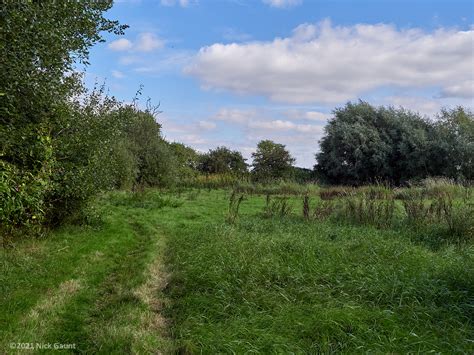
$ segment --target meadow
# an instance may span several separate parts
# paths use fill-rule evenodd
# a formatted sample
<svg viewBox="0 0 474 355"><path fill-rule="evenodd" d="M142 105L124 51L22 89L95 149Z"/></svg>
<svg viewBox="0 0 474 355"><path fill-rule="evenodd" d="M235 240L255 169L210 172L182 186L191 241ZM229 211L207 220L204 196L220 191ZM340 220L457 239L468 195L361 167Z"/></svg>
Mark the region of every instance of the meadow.
<svg viewBox="0 0 474 355"><path fill-rule="evenodd" d="M474 262L472 189L450 184L435 184L395 190L380 185L357 188L308 186L286 184L270 187L244 184L229 189L200 189L148 190L139 193L113 192L102 195L85 211L83 225L65 225L43 237L18 240L0 251L0 350L13 353L13 347L35 348L37 343L75 344L69 351L83 353L245 353L322 353L411 352L470 353L474 351Z"/></svg>

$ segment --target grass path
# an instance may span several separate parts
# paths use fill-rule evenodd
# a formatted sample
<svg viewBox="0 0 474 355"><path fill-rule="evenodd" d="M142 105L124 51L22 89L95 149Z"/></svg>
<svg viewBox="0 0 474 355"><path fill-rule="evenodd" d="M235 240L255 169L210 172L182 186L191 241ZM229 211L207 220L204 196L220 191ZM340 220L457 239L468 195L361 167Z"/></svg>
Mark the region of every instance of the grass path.
<svg viewBox="0 0 474 355"><path fill-rule="evenodd" d="M35 344L75 344L76 351L82 353L153 353L166 350L170 342L167 336L166 323L160 312L167 300L160 291L166 284L167 275L163 263L163 258L166 239L156 228L158 209L146 209L106 202L102 207L106 211L104 224L97 229L76 227L68 227L54 233L44 240L28 240L18 243L14 249L2 250L0 256L1 267L0 280L1 289L0 306L0 353L12 351L10 343L32 344L36 351L41 352Z"/></svg>

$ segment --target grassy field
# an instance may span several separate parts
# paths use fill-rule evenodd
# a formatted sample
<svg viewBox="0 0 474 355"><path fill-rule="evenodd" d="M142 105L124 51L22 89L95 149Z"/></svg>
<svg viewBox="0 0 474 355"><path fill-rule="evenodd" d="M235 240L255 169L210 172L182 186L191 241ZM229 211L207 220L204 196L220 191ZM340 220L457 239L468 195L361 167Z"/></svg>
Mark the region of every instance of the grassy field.
<svg viewBox="0 0 474 355"><path fill-rule="evenodd" d="M303 218L302 195L279 199L258 194L246 195L237 208L240 194L234 195L234 204L229 215L230 190L188 190L180 192L151 191L141 196L115 192L102 197L95 203L97 218L90 218L90 226L66 226L41 239L19 241L0 253L0 352L13 352L12 347L33 347L35 351L40 351L36 344L61 344L75 348L68 351L83 353L148 353L152 352L215 353L314 353L417 352L474 353L474 243L468 234L457 234L456 230L431 224L424 227L407 225L408 217L402 218L402 201L395 201L393 224L373 225L363 218L347 220L334 216L330 218ZM311 194L309 204L311 211L327 205Z"/></svg>

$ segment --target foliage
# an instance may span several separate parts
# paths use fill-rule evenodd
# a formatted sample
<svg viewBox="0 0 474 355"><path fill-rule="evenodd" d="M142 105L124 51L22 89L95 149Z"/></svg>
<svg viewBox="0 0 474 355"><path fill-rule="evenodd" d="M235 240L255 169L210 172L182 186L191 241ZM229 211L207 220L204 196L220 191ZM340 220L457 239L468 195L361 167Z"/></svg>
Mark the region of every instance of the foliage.
<svg viewBox="0 0 474 355"><path fill-rule="evenodd" d="M288 196L273 196L267 193L266 197L266 201L265 206L263 210L263 216L266 218L277 217L282 218L287 216L292 213L292 207L289 201Z"/></svg>
<svg viewBox="0 0 474 355"><path fill-rule="evenodd" d="M192 148L181 143L175 142L169 144L170 148L176 161L176 178L180 181L184 181L189 183L196 177L198 173L198 169L200 161L200 154Z"/></svg>
<svg viewBox="0 0 474 355"><path fill-rule="evenodd" d="M235 190L233 190L229 198L229 203L227 216L226 221L231 224L235 224L236 221L239 215L239 211L240 205L244 199L244 195L242 193L238 198Z"/></svg>
<svg viewBox="0 0 474 355"><path fill-rule="evenodd" d="M126 27L107 19L102 14L111 7L111 2L103 1L99 2L93 1L68 3L52 2L6 2L0 4L0 102L0 152L2 184L1 220L6 223L5 228L11 231L13 227L30 226L34 217L36 223L51 215L50 208L60 211L60 207L72 203L78 193L74 189L82 189L71 185L60 186L65 180L80 183L87 180L80 167L73 169L62 159L76 142L68 142L64 146L63 133L80 130L81 121L76 123L76 108L70 103L74 94L81 94L82 90L78 76L74 71L78 63L87 64L90 46L102 40L101 31L122 34ZM58 195L62 202L56 205ZM75 152L81 155L82 147ZM98 157L90 156L92 161Z"/></svg>
<svg viewBox="0 0 474 355"><path fill-rule="evenodd" d="M256 152L252 153L253 163L253 167L252 174L257 181L267 181L279 179L286 179L291 177L293 171L292 167L295 160L286 149L284 145L276 143L270 140L263 140L258 143Z"/></svg>
<svg viewBox="0 0 474 355"><path fill-rule="evenodd" d="M325 135L320 142L321 151L317 155L316 172L325 178L330 183L356 185L382 180L398 185L406 183L412 179L420 179L432 176L443 176L461 179L472 179L474 128L474 116L470 111L460 108L452 110L443 110L438 120L433 122L405 109L374 107L365 102L349 103L344 107L336 109L334 115L325 128Z"/></svg>
<svg viewBox="0 0 474 355"><path fill-rule="evenodd" d="M171 149L161 136L161 125L156 122L154 115L151 110L141 111L132 106L127 106L120 113L127 117L125 129L125 134L129 143L129 148L135 158L137 171L136 176L135 187L154 186L161 186L174 183L175 171L175 164L173 155Z"/></svg>
<svg viewBox="0 0 474 355"><path fill-rule="evenodd" d="M443 109L434 124L434 136L430 150L430 161L434 166L434 171L432 176L443 176L453 178L460 180L474 180L474 113L467 109L460 107L452 109Z"/></svg>
<svg viewBox="0 0 474 355"><path fill-rule="evenodd" d="M212 149L207 153L201 156L198 168L202 172L208 174L232 174L241 176L247 173L247 165L241 153L237 151L232 151L226 147L217 147L216 149Z"/></svg>

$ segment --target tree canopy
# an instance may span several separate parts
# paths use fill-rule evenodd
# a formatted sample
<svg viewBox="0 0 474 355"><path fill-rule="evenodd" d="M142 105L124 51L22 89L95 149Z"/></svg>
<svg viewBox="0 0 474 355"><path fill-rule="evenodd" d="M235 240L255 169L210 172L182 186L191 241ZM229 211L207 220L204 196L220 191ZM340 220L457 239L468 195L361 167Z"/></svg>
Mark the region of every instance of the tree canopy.
<svg viewBox="0 0 474 355"><path fill-rule="evenodd" d="M334 111L334 117L326 124L324 137L320 141L320 152L316 155L317 163L315 170L329 182L337 184L361 184L374 182L380 180L387 181L401 185L411 179L423 178L429 176L445 176L455 178L472 178L472 136L473 114L461 108L448 111L443 110L438 120L432 121L408 110L389 107L374 107L365 102L355 103L349 103Z"/></svg>
<svg viewBox="0 0 474 355"><path fill-rule="evenodd" d="M292 167L295 161L295 160L286 149L285 145L276 143L270 140L263 140L258 143L256 152L252 153L253 163L253 168L252 172L255 178L259 180L286 179L291 177L293 171Z"/></svg>
<svg viewBox="0 0 474 355"><path fill-rule="evenodd" d="M209 150L209 152L201 156L199 167L199 170L205 173L216 174L228 173L240 175L247 173L247 165L242 155L239 151L233 151L226 147L221 146L214 149Z"/></svg>

